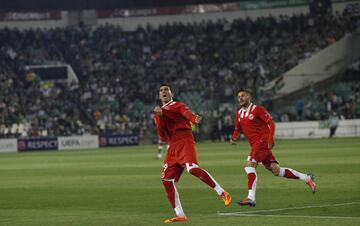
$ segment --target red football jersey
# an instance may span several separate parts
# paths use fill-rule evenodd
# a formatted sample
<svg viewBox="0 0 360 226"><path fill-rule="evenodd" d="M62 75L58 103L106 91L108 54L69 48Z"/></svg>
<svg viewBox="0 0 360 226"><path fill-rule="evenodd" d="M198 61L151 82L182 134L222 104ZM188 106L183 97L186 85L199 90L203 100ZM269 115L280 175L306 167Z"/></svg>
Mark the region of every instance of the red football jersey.
<svg viewBox="0 0 360 226"><path fill-rule="evenodd" d="M268 113L264 107L259 105L254 105L252 102L246 109L242 108L236 112L235 119L235 126L234 133L232 139L235 141L240 134L241 131L245 136L251 145L261 142L266 142L273 143L273 129L269 129L269 122L272 121L272 116Z"/></svg>
<svg viewBox="0 0 360 226"><path fill-rule="evenodd" d="M192 113L188 107L184 103L180 102L170 101L161 107L162 109L162 115L160 118L156 113L154 117L156 128L158 133L162 140L167 140L172 141L175 136L176 138L177 131L182 131L187 130L190 132L185 134L187 136L190 134L192 137L190 122L195 123L196 115ZM182 132L177 132L180 133Z"/></svg>

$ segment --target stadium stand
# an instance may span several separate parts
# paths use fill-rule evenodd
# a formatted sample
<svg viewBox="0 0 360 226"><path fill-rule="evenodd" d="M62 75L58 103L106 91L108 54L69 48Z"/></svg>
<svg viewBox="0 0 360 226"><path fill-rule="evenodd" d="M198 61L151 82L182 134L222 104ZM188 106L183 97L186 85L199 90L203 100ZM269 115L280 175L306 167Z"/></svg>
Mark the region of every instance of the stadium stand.
<svg viewBox="0 0 360 226"><path fill-rule="evenodd" d="M178 98L187 102L191 108L198 112L209 114L214 109L219 109L223 102L234 102L234 92L240 87L248 87L256 90L255 97L260 103L272 103L256 87L262 87L270 80L282 74L355 29L354 25L346 15L335 13L315 19L307 15L300 15L260 18L255 20L247 19L237 19L231 23L223 19L216 22L206 21L188 24L177 23L162 25L157 30L150 26L140 27L135 32L125 32L119 27L111 25L92 27L81 26L43 30L23 30L5 28L0 30L0 112L0 137L37 136L53 136L92 133L113 133L126 134L138 132L144 137L152 124L150 113L156 99L157 84L164 81L172 84L175 94L179 93ZM26 65L48 64L56 62L71 64L80 80L78 85L53 82L42 82L36 74L25 70ZM311 116L307 115L306 108L304 115L292 118L289 114L288 119L318 119L317 111L311 108ZM316 96L316 101L327 102L324 93ZM346 100L340 108L343 112L347 103L353 105L350 100ZM285 113L280 113L280 119L286 120ZM351 100L358 104L358 96ZM358 84L351 89L359 90Z"/></svg>

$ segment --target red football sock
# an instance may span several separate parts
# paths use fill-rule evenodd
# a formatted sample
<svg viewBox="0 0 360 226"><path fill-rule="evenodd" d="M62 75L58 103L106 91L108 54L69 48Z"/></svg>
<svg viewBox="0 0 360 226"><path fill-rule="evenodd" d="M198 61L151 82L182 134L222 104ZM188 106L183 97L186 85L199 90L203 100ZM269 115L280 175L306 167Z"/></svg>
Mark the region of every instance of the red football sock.
<svg viewBox="0 0 360 226"><path fill-rule="evenodd" d="M299 177L294 174L290 169L286 168L285 169L284 177L294 179L299 179Z"/></svg>
<svg viewBox="0 0 360 226"><path fill-rule="evenodd" d="M167 197L173 208L175 208L175 189L172 181L163 181L165 180L162 181L164 186Z"/></svg>
<svg viewBox="0 0 360 226"><path fill-rule="evenodd" d="M210 175L204 170L200 168L192 168L189 172L193 175L197 177L205 183L209 185L210 187L214 188L216 185L214 181Z"/></svg>
<svg viewBox="0 0 360 226"><path fill-rule="evenodd" d="M247 174L248 180L248 188L249 190L253 189L253 184L256 178L256 173L249 173Z"/></svg>
<svg viewBox="0 0 360 226"><path fill-rule="evenodd" d="M248 180L248 198L252 200L255 200L255 196L257 183L257 178L256 169L253 167L246 167L244 168L247 174Z"/></svg>

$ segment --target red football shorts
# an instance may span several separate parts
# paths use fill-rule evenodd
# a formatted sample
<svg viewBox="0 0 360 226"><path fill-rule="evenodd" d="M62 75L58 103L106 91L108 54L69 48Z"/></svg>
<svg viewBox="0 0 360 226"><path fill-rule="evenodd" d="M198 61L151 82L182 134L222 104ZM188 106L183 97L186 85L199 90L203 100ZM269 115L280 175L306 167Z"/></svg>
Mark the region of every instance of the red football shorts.
<svg viewBox="0 0 360 226"><path fill-rule="evenodd" d="M266 143L262 143L258 144L255 144L251 146L251 150L248 157L248 161L250 161L256 163L261 163L267 168L269 168L272 162L273 163L277 163L278 165L278 162L272 152L268 147L268 144Z"/></svg>
<svg viewBox="0 0 360 226"><path fill-rule="evenodd" d="M194 164L198 164L196 148L194 139L191 137L183 139L173 142L171 142L169 147L168 152L164 161L161 179L166 180L175 179L175 181L178 181L182 173L185 166L185 163L189 163L190 165Z"/></svg>

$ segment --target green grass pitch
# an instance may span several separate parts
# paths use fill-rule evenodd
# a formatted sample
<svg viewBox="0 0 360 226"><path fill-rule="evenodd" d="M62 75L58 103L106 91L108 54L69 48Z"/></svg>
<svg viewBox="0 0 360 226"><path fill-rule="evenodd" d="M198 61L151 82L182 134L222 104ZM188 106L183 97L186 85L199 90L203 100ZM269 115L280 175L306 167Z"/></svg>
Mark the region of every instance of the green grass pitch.
<svg viewBox="0 0 360 226"><path fill-rule="evenodd" d="M144 146L57 152L5 153L0 154L0 225L62 225L164 225L163 220L173 215L173 211L165 196L160 177L162 162L154 159L158 148L154 145ZM243 170L249 147L246 141L241 141L235 147L224 143L216 143L204 142L198 143L199 164L211 174L232 196L234 201L229 207L225 207L214 191L185 171L177 187L179 191L183 207L190 221L176 224L213 226L228 225L347 225L360 225L360 138L337 138L330 140L326 139L304 140L281 140L277 142L274 152L281 165L293 168L299 171L315 173L318 190L314 196L302 181L290 180L273 176L261 166L258 167L257 207L238 207L235 201L247 195L247 179ZM230 213L230 215L222 215L218 213ZM239 215L234 213L247 212Z"/></svg>

